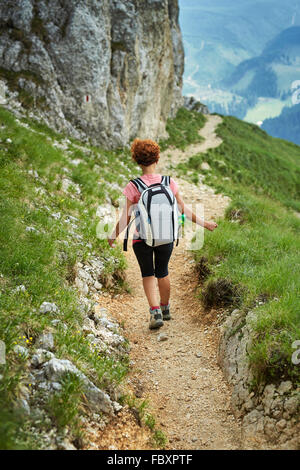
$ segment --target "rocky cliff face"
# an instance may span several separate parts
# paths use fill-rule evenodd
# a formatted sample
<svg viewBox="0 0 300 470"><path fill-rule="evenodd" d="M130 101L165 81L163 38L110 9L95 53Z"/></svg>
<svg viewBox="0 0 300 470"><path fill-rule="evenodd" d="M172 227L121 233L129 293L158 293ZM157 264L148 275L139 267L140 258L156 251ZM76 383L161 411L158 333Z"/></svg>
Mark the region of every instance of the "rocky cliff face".
<svg viewBox="0 0 300 470"><path fill-rule="evenodd" d="M36 108L36 112L41 113L48 124L79 137L85 134L100 144L109 147L122 146L136 136L143 138L156 138L164 136L166 119L175 114L182 101L181 93L184 58L180 29L178 23L178 0L0 0L0 78L5 79L10 87L17 91L24 106Z"/></svg>
<svg viewBox="0 0 300 470"><path fill-rule="evenodd" d="M269 384L263 387L257 392L251 391L251 384L253 384L253 376L249 364L247 352L251 343L252 333L252 323L256 315L254 311L248 313L246 317L241 310L234 310L221 327L221 336L218 354L218 361L228 382L232 389L231 403L234 414L241 420L243 445L247 448L276 449L294 450L299 449L300 441L299 442L300 428L299 416L300 404L299 396L300 388L294 389L291 381L283 381L279 384Z"/></svg>

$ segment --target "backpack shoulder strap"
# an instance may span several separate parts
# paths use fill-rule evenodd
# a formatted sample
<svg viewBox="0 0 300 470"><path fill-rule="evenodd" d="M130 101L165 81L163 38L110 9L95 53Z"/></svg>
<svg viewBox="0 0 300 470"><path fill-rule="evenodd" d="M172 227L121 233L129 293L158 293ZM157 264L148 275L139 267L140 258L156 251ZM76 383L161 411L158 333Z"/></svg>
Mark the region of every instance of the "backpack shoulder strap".
<svg viewBox="0 0 300 470"><path fill-rule="evenodd" d="M141 193L146 189L149 187L143 182L144 181L140 178L137 178L129 181L131 182L136 186L137 190Z"/></svg>
<svg viewBox="0 0 300 470"><path fill-rule="evenodd" d="M170 186L170 176L162 176L161 184L163 184L165 186Z"/></svg>
<svg viewBox="0 0 300 470"><path fill-rule="evenodd" d="M134 221L135 221L136 217L134 217L130 222L127 227L125 237L124 235L123 246L123 250L126 251L127 251L128 241L129 235L129 231L131 226Z"/></svg>

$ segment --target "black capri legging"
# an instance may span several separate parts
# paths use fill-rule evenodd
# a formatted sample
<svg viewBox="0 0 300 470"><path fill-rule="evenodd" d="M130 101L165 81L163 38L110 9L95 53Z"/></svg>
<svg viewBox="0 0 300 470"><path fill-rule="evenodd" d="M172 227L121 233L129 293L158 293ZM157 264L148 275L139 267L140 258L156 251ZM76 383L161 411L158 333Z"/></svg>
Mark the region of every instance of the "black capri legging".
<svg viewBox="0 0 300 470"><path fill-rule="evenodd" d="M173 249L173 242L155 247L151 247L147 245L144 241L139 241L133 244L133 249L140 267L142 277L156 276L154 277L158 278L162 278L168 276L168 265Z"/></svg>

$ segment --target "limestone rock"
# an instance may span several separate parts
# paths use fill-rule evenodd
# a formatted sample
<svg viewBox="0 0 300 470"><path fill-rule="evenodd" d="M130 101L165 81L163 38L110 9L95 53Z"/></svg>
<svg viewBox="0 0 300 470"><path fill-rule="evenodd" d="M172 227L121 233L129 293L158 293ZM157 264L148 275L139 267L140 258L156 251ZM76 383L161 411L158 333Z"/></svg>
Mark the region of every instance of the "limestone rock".
<svg viewBox="0 0 300 470"><path fill-rule="evenodd" d="M67 439L65 439L61 441L59 439L57 442L57 446L58 450L77 450L75 446Z"/></svg>
<svg viewBox="0 0 300 470"><path fill-rule="evenodd" d="M47 332L49 333L44 333L39 336L36 342L37 346L42 349L49 350L53 350L54 348L54 340L53 336L51 332Z"/></svg>
<svg viewBox="0 0 300 470"><path fill-rule="evenodd" d="M278 393L281 395L288 393L292 390L293 386L291 381L283 381L285 382L281 382L280 386L278 388Z"/></svg>
<svg viewBox="0 0 300 470"><path fill-rule="evenodd" d="M107 394L95 386L82 372L77 369L77 367L68 360L53 358L44 365L44 371L45 375L49 381L59 383L64 376L69 373L73 373L74 374L81 379L84 386L85 392L89 405L93 411L98 412L103 412L113 414L114 409L110 398Z"/></svg>
<svg viewBox="0 0 300 470"><path fill-rule="evenodd" d="M285 401L284 408L286 412L290 415L296 415L297 412L300 408L300 396L295 395L295 396L290 397L289 399Z"/></svg>
<svg viewBox="0 0 300 470"><path fill-rule="evenodd" d="M15 291L18 292L24 292L22 293L26 292L26 287L24 285L20 285L16 287Z"/></svg>
<svg viewBox="0 0 300 470"><path fill-rule="evenodd" d="M70 189L74 190L77 195L80 195L81 191L79 185L74 183L73 181L68 178L63 178L62 183L62 189L65 193L66 192L70 191Z"/></svg>
<svg viewBox="0 0 300 470"><path fill-rule="evenodd" d="M211 169L210 165L206 162L202 162L201 167L200 166L201 170L205 171L209 171Z"/></svg>
<svg viewBox="0 0 300 470"><path fill-rule="evenodd" d="M160 342L168 340L168 335L165 333L160 333L157 338L157 341Z"/></svg>
<svg viewBox="0 0 300 470"><path fill-rule="evenodd" d="M54 357L54 354L47 350L42 349L38 348L40 349L37 349L31 359L31 363L33 367L38 367L44 363L48 361Z"/></svg>
<svg viewBox="0 0 300 470"><path fill-rule="evenodd" d="M22 409L25 414L30 415L30 411L31 412L29 404L27 400L23 398L20 398L17 403L20 408Z"/></svg>
<svg viewBox="0 0 300 470"><path fill-rule="evenodd" d="M277 422L276 426L279 431L281 431L285 428L287 423L285 419L280 420L279 422Z"/></svg>
<svg viewBox="0 0 300 470"><path fill-rule="evenodd" d="M17 355L22 356L26 358L27 358L29 354L28 349L20 345L15 345L13 349L14 351Z"/></svg>
<svg viewBox="0 0 300 470"><path fill-rule="evenodd" d="M184 107L189 110L204 114L209 114L209 110L207 106L198 101L192 96L186 97L188 96L184 96Z"/></svg>
<svg viewBox="0 0 300 470"><path fill-rule="evenodd" d="M50 126L78 137L87 136L106 147L119 147L136 137L157 139L166 135L165 126L167 118L175 115L183 101L181 96L184 55L181 34L178 19L178 0L146 0L142 2L135 0L89 0L52 0L50 9L48 0L8 0L1 3L0 18L1 27L0 48L0 68L14 75L18 90L33 97L35 110Z"/></svg>
<svg viewBox="0 0 300 470"><path fill-rule="evenodd" d="M99 281L99 277L104 269L104 265L102 261L96 257L92 257L83 263L80 262L75 265L76 272L75 285L81 294L85 297L90 291L94 292L98 291L102 289L102 285Z"/></svg>
<svg viewBox="0 0 300 470"><path fill-rule="evenodd" d="M244 442L260 439L275 444L280 444L280 448L296 449L299 444L299 429L296 424L297 416L300 404L299 396L290 381L281 382L279 386L269 384L259 391L251 392L252 375L248 359L248 350L252 340L252 324L256 314L254 310L249 312L246 316L240 310L234 310L226 319L221 327L221 335L218 352L218 361L223 370L225 376L232 388L231 404L234 413L237 417L242 419L242 432Z"/></svg>
<svg viewBox="0 0 300 470"><path fill-rule="evenodd" d="M245 434L247 434L248 437L252 436L256 436L256 434L263 431L264 429L264 422L262 412L261 414L258 410L254 410L244 416L243 423L243 430Z"/></svg>
<svg viewBox="0 0 300 470"><path fill-rule="evenodd" d="M59 310L55 303L45 302L43 302L40 307L39 311L43 314L48 313L58 313L59 311Z"/></svg>

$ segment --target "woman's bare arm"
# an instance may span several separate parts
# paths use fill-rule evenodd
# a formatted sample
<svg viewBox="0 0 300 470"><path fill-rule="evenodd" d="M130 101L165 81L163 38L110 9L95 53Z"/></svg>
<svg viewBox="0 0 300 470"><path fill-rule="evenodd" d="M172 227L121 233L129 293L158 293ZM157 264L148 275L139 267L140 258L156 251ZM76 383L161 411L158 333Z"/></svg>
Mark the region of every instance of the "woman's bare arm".
<svg viewBox="0 0 300 470"><path fill-rule="evenodd" d="M126 228L129 223L131 216L131 212L133 204L127 197L126 199L126 203L120 218L114 230L108 239L108 244L112 247L116 239L122 231Z"/></svg>
<svg viewBox="0 0 300 470"><path fill-rule="evenodd" d="M218 225L214 222L208 222L200 218L195 214L194 214L190 208L185 205L183 200L178 191L175 196L177 201L178 207L181 213L185 214L188 219L197 224L211 231L213 231Z"/></svg>

